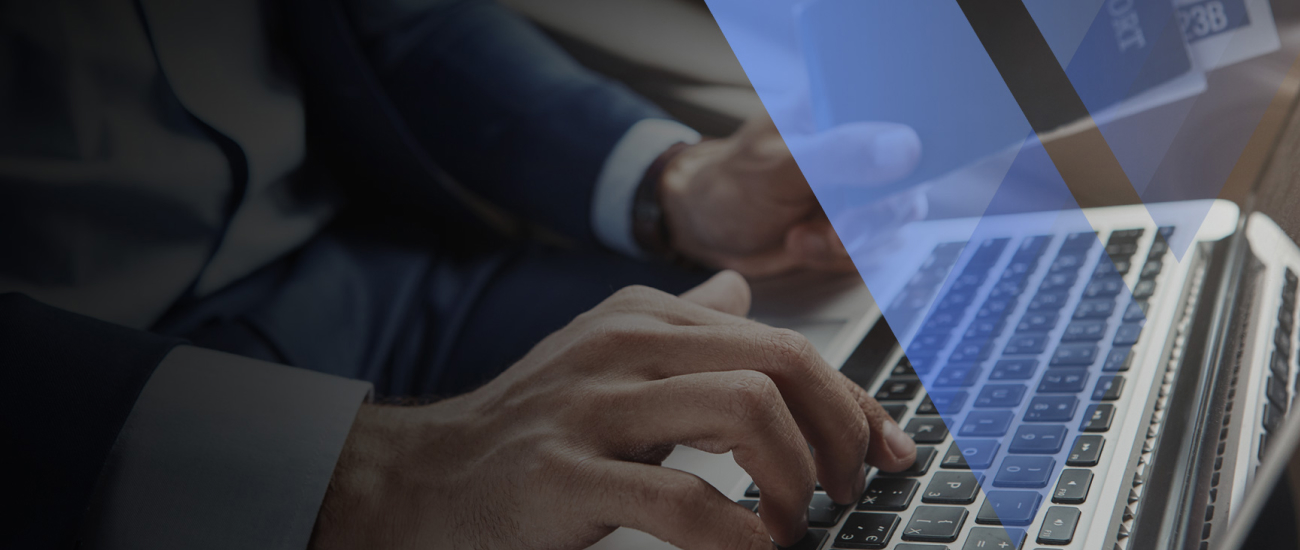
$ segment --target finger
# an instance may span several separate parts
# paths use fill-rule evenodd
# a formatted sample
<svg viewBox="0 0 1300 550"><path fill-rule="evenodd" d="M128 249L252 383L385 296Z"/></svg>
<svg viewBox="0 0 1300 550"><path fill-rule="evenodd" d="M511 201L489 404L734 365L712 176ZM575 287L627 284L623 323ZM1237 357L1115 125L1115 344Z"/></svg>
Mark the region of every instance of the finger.
<svg viewBox="0 0 1300 550"><path fill-rule="evenodd" d="M604 483L593 501L602 502L593 512L598 522L608 527L621 526L643 531L679 548L690 550L731 550L735 549L772 550L772 540L789 545L797 541L806 529L798 530L798 537L792 531L770 536L759 517L745 508L731 501L699 477L678 470L629 462L610 461L601 465Z"/></svg>
<svg viewBox="0 0 1300 550"><path fill-rule="evenodd" d="M848 392L852 395L864 414L870 427L870 439L867 449L866 462L888 472L897 472L909 468L916 460L916 447L915 443L872 396L850 379L840 374L838 377Z"/></svg>
<svg viewBox="0 0 1300 550"><path fill-rule="evenodd" d="M841 504L852 502L860 495L865 483L865 461L872 430L857 399L844 385L843 376L829 366L807 339L793 331L753 324L749 325L690 327L675 335L673 349L650 357L644 367L649 378L665 378L700 372L751 370L761 372L773 380L806 439L815 449L814 462L820 480L828 495Z"/></svg>
<svg viewBox="0 0 1300 550"><path fill-rule="evenodd" d="M748 314L751 302L751 294L749 286L740 274L731 270L726 270L718 273L702 284L684 293L680 297L684 300L721 312L742 317Z"/></svg>
<svg viewBox="0 0 1300 550"><path fill-rule="evenodd" d="M669 445L686 445L713 453L732 452L736 462L749 473L760 490L764 522L772 533L802 533L815 482L814 464L806 442L774 382L763 374L753 371L690 374L633 385L611 397L617 405L609 408L609 431L601 439L611 443L611 451L633 460L636 453Z"/></svg>
<svg viewBox="0 0 1300 550"><path fill-rule="evenodd" d="M915 131L905 125L877 122L858 122L845 124L811 136L793 137L789 140L789 146L807 180L817 185L851 186L882 183L896 180L912 172L921 156L921 142Z"/></svg>

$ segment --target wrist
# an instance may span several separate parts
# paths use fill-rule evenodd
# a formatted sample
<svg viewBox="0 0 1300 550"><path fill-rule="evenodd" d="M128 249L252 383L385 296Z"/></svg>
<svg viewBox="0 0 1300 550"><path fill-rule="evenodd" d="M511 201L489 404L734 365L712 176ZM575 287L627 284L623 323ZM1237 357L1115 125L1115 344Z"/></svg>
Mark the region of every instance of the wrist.
<svg viewBox="0 0 1300 550"><path fill-rule="evenodd" d="M647 169L637 188L633 206L632 218L634 238L643 251L654 257L672 262L677 259L672 243L673 239L671 230L666 218L664 177L679 155L691 147L684 142L677 142L669 147L657 157Z"/></svg>

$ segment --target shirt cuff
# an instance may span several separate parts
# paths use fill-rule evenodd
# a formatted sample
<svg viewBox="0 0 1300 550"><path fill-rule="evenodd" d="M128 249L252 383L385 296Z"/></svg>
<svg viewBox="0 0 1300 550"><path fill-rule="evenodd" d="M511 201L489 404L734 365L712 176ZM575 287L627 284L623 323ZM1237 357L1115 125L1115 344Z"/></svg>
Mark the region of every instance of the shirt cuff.
<svg viewBox="0 0 1300 550"><path fill-rule="evenodd" d="M81 545L86 549L247 548L298 550L306 549L338 457L359 409L371 392L370 384L183 345L167 356L147 383L120 434L102 474Z"/></svg>
<svg viewBox="0 0 1300 550"><path fill-rule="evenodd" d="M593 230L599 241L610 248L632 257L644 257L644 252L636 242L633 229L632 214L637 189L646 171L659 155L677 142L696 143L702 138L699 133L678 122L660 119L645 119L633 125L623 136L606 159L596 184L591 207Z"/></svg>

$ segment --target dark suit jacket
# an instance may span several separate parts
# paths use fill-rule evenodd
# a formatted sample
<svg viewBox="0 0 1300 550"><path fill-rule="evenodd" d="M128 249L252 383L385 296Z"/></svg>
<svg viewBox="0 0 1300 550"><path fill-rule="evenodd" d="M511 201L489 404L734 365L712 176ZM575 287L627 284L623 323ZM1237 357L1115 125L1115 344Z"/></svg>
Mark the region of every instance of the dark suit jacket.
<svg viewBox="0 0 1300 550"><path fill-rule="evenodd" d="M462 233L486 230L447 183L450 177L504 208L565 233L579 243L594 242L590 218L592 188L607 154L634 122L661 114L627 91L583 70L526 23L490 2L472 0L437 2L414 16L394 21L391 27L359 33L347 7L338 0L282 0L285 40L300 73L307 115L310 157L324 161L354 193L415 207L439 225ZM66 547L74 543L101 469L146 380L177 341L64 312L14 294L0 295L0 406L9 475L4 496L14 504L0 536L0 546L16 548Z"/></svg>

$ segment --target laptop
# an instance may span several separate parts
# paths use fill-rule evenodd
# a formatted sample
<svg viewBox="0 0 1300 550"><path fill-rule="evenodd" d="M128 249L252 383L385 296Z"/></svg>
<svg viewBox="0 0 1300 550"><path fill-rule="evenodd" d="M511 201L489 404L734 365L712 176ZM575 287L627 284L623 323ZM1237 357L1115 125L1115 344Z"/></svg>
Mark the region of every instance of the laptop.
<svg viewBox="0 0 1300 550"><path fill-rule="evenodd" d="M1212 199L932 220L904 227L888 268L870 277L871 293L859 281L793 279L756 286L755 318L806 333L829 363L872 394L918 444L918 461L900 474L870 470L866 490L856 503L842 507L817 491L809 508L810 533L797 547L804 549L980 550L1033 548L1138 549L1296 548L1298 517L1291 496L1300 490L1300 423L1286 421L1300 383L1297 296L1300 283L1300 248L1266 214L1223 200ZM759 490L729 457L680 448L663 465L695 473L756 514ZM667 546L645 534L621 528L596 548L662 548ZM1287 116L1295 102L1295 89L1277 96L1287 108L1270 116ZM1249 173L1262 174L1270 155L1241 156L1256 165ZM1278 12L1279 21L1293 28L1300 16L1292 9ZM1280 58L1300 54L1296 39L1288 38ZM1276 139L1251 144L1272 151Z"/></svg>

